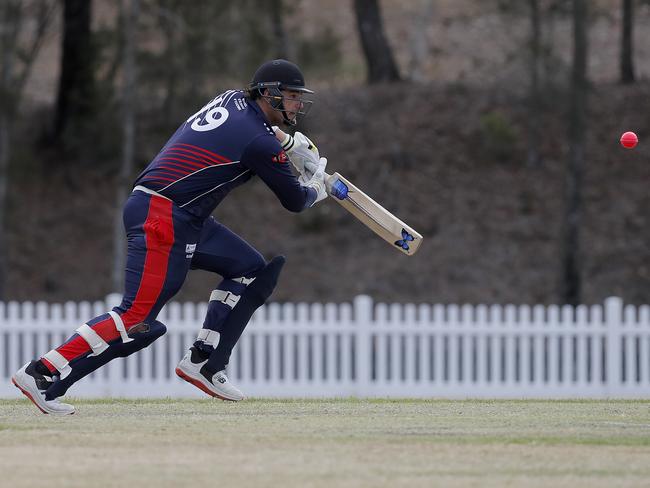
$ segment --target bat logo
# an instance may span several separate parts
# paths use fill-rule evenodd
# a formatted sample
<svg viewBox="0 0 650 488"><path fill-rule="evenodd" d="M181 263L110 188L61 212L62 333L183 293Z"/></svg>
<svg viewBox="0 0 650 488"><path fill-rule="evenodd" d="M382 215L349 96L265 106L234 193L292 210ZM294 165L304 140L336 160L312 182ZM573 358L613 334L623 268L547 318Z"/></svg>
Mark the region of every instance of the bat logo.
<svg viewBox="0 0 650 488"><path fill-rule="evenodd" d="M404 229L402 229L401 234L402 234L402 238L401 240L397 240L394 244L402 249L407 251L410 249L409 244L409 242L411 242L415 240L413 236Z"/></svg>

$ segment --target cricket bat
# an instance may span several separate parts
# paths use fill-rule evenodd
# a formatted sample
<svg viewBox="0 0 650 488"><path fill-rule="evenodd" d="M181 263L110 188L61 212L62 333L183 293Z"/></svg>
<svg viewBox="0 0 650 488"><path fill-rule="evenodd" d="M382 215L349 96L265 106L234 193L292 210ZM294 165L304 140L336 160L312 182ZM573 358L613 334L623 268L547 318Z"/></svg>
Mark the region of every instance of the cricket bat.
<svg viewBox="0 0 650 488"><path fill-rule="evenodd" d="M338 173L331 175L326 175L328 194L339 204L380 237L405 254L412 255L418 250L423 238L419 233L384 208Z"/></svg>

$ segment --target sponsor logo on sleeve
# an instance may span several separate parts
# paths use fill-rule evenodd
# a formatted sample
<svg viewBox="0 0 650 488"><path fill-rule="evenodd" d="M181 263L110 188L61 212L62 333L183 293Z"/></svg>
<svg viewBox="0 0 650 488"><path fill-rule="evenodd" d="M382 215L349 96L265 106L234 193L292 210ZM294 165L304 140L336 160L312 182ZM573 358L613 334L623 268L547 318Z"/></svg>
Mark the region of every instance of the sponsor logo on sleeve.
<svg viewBox="0 0 650 488"><path fill-rule="evenodd" d="M288 156L284 150L282 150L276 155L272 156L272 161L275 163L283 164L288 162L289 160Z"/></svg>

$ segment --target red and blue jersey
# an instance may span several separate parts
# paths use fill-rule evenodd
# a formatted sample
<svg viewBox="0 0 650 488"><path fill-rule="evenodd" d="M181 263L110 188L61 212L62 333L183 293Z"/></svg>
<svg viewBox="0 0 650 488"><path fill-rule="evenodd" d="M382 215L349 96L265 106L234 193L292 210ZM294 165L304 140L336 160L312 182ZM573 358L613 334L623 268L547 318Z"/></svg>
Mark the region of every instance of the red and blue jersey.
<svg viewBox="0 0 650 488"><path fill-rule="evenodd" d="M158 154L136 180L134 186L144 186L170 199L178 206L199 218L206 218L232 189L241 185L257 175L270 187L286 209L298 212L312 205L316 198L315 190L301 186L291 170L289 161L264 114L255 102L251 102L242 91L229 90L216 97L182 124Z"/></svg>

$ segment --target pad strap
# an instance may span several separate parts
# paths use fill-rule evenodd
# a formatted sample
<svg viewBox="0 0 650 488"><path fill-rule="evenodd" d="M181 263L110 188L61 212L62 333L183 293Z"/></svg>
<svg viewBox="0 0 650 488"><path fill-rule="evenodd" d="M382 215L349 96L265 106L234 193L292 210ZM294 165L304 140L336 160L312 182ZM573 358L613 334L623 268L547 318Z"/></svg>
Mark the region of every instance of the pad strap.
<svg viewBox="0 0 650 488"><path fill-rule="evenodd" d="M220 336L219 332L208 329L201 329L197 336L197 340L203 341L204 343L213 347L216 347L219 341Z"/></svg>
<svg viewBox="0 0 650 488"><path fill-rule="evenodd" d="M120 334L123 343L127 343L132 341L133 339L129 338L125 328L125 326L120 316L114 311L110 311L109 314L113 320L116 328Z"/></svg>
<svg viewBox="0 0 650 488"><path fill-rule="evenodd" d="M210 296L210 301L217 301L228 305L231 309L235 307L238 302L239 302L240 296L232 293L232 292L217 289L213 290Z"/></svg>
<svg viewBox="0 0 650 488"><path fill-rule="evenodd" d="M57 351L53 349L44 355L43 358L53 365L60 373L60 379L64 379L72 372L72 368L70 367L67 359Z"/></svg>
<svg viewBox="0 0 650 488"><path fill-rule="evenodd" d="M244 277L241 277L237 278L233 278L232 281L234 281L238 283L243 284L246 286L247 286L255 280L255 277L249 278Z"/></svg>
<svg viewBox="0 0 650 488"><path fill-rule="evenodd" d="M83 324L78 328L76 329L76 333L84 339L88 343L91 348L93 352L90 356L97 356L106 350L110 345L105 341L87 324Z"/></svg>

